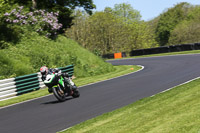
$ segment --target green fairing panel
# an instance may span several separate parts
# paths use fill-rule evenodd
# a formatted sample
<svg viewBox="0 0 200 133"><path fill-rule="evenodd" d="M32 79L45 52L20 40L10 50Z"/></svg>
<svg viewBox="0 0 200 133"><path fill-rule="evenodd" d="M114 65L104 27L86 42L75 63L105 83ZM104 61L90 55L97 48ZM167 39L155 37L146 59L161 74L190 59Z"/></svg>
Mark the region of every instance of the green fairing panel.
<svg viewBox="0 0 200 133"><path fill-rule="evenodd" d="M60 81L59 79L59 84L63 86L64 86L64 79L61 75Z"/></svg>

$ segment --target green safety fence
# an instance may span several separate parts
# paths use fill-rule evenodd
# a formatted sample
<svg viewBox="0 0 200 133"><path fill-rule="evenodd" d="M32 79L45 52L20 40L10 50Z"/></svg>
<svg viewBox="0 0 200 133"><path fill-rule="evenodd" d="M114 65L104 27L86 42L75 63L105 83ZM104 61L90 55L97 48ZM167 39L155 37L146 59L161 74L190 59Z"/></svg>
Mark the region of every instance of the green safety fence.
<svg viewBox="0 0 200 133"><path fill-rule="evenodd" d="M27 93L38 90L38 89L42 88L46 87L45 86L41 79L41 75L38 71L38 73L31 74L17 77L15 78L10 79L0 80L0 100L4 100L8 98L10 98ZM69 65L65 67L59 67L58 70L59 68L62 72L62 73L66 72L68 73L70 77L72 77L74 72L74 67L73 65Z"/></svg>

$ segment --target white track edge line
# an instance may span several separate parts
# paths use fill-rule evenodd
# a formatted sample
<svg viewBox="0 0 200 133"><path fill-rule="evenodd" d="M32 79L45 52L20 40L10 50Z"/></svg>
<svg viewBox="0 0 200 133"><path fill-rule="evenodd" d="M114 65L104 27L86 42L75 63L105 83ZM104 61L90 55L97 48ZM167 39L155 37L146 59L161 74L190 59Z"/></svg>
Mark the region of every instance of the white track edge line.
<svg viewBox="0 0 200 133"><path fill-rule="evenodd" d="M100 81L94 82L96 83L92 83L85 85L79 87L83 87L95 84L102 82L103 82L111 80L125 76L138 72L143 70L144 68L144 66L140 65L135 65L138 66L143 67L137 71L133 72L123 75L112 78L106 80ZM131 65L125 65L128 66L133 66Z"/></svg>
<svg viewBox="0 0 200 133"><path fill-rule="evenodd" d="M170 88L155 94L149 97L153 97L157 95L158 94L160 94L168 91L179 86L189 83L195 80L200 79L200 77L196 77L196 78L190 80L180 84L172 87Z"/></svg>
<svg viewBox="0 0 200 133"><path fill-rule="evenodd" d="M4 107L0 107L0 109L1 109L13 106L27 102L31 101L45 97L52 95L53 94L51 94L37 98L32 99L18 103L10 105ZM194 54L185 54L171 55L165 55L168 56L175 56L190 55L198 55L198 53ZM129 58L125 59L114 59L109 61L119 60L123 60L136 59L140 59L138 58ZM128 74L116 77L111 79L105 80L106 81L110 80L124 76L131 74L133 73L131 73ZM152 57L140 57L143 58L149 58L162 57L166 57L164 56L154 56ZM80 86L79 88L86 86L88 86L96 83L92 83L91 84ZM140 66L143 68L141 70L145 69L144 68L144 66L138 65L136 66ZM95 82L98 83L103 82L105 81L98 81L100 82ZM173 89L171 88L167 90ZM140 71L135 71L137 72L141 71L139 70ZM153 94L151 97L154 96ZM134 73L136 72L132 72Z"/></svg>
<svg viewBox="0 0 200 133"><path fill-rule="evenodd" d="M89 84L81 86L82 87L83 87L95 84L102 82L108 81L114 79L125 76L138 72L143 70L144 68L144 66L140 65L136 65L142 67L142 68L137 71L133 72L120 76L113 78L101 81ZM73 127L69 127L60 131L57 132L62 132L67 130ZM131 65L126 65L129 66L133 66Z"/></svg>
<svg viewBox="0 0 200 133"><path fill-rule="evenodd" d="M102 82L103 82L114 79L125 76L138 72L144 69L144 66L138 65L137 66L143 67L137 71L129 73L124 75L109 79L101 81L100 81L93 83L81 86L77 87L80 88L91 85L96 84ZM54 94L48 94L50 95L43 96L41 97L28 100L18 103L9 105L4 107L0 107L0 109L2 109L17 105L28 102L42 98L52 95ZM131 66L133 65L128 65Z"/></svg>
<svg viewBox="0 0 200 133"><path fill-rule="evenodd" d="M158 94L160 94L168 91L174 88L188 83L200 78L200 77L196 77L198 78L195 78L191 80L185 82L176 86L172 87L161 92L155 94L149 97L153 97L157 95ZM65 129L64 129L58 132L62 132L67 130L73 127L69 127Z"/></svg>
<svg viewBox="0 0 200 133"><path fill-rule="evenodd" d="M9 105L4 107L0 107L0 109L2 109L6 108L20 104L28 102L39 99L45 97L52 95L53 94L48 94L50 95L46 95L41 97L28 100L21 102ZM17 96L16 95L16 97L17 97Z"/></svg>

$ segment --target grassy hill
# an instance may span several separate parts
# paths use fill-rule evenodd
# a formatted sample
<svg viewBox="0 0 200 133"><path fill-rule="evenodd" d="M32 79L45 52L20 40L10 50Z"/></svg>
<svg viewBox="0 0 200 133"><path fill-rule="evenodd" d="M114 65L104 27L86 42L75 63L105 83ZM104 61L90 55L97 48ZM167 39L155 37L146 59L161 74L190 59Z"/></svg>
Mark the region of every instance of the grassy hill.
<svg viewBox="0 0 200 133"><path fill-rule="evenodd" d="M52 40L42 36L40 36L36 33L32 32L21 38L21 40L14 46L10 46L9 48L0 50L0 79L8 78L28 74L38 72L41 66L45 65L51 68L62 67L67 65L74 64L75 66L75 77L83 77L97 75L113 71L115 69L112 65L105 62L100 58L91 53L80 46L75 42L63 36L59 36L56 40Z"/></svg>

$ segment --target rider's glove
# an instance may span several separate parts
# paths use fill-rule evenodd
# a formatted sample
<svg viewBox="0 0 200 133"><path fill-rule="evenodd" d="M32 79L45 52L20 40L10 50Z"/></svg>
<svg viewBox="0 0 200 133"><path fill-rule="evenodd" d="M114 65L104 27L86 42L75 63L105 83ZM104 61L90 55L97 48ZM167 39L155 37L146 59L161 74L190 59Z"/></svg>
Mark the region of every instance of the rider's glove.
<svg viewBox="0 0 200 133"><path fill-rule="evenodd" d="M67 78L69 77L68 73L62 73L63 78L64 77L68 77Z"/></svg>
<svg viewBox="0 0 200 133"><path fill-rule="evenodd" d="M63 74L61 73L57 73L58 76L61 76Z"/></svg>

